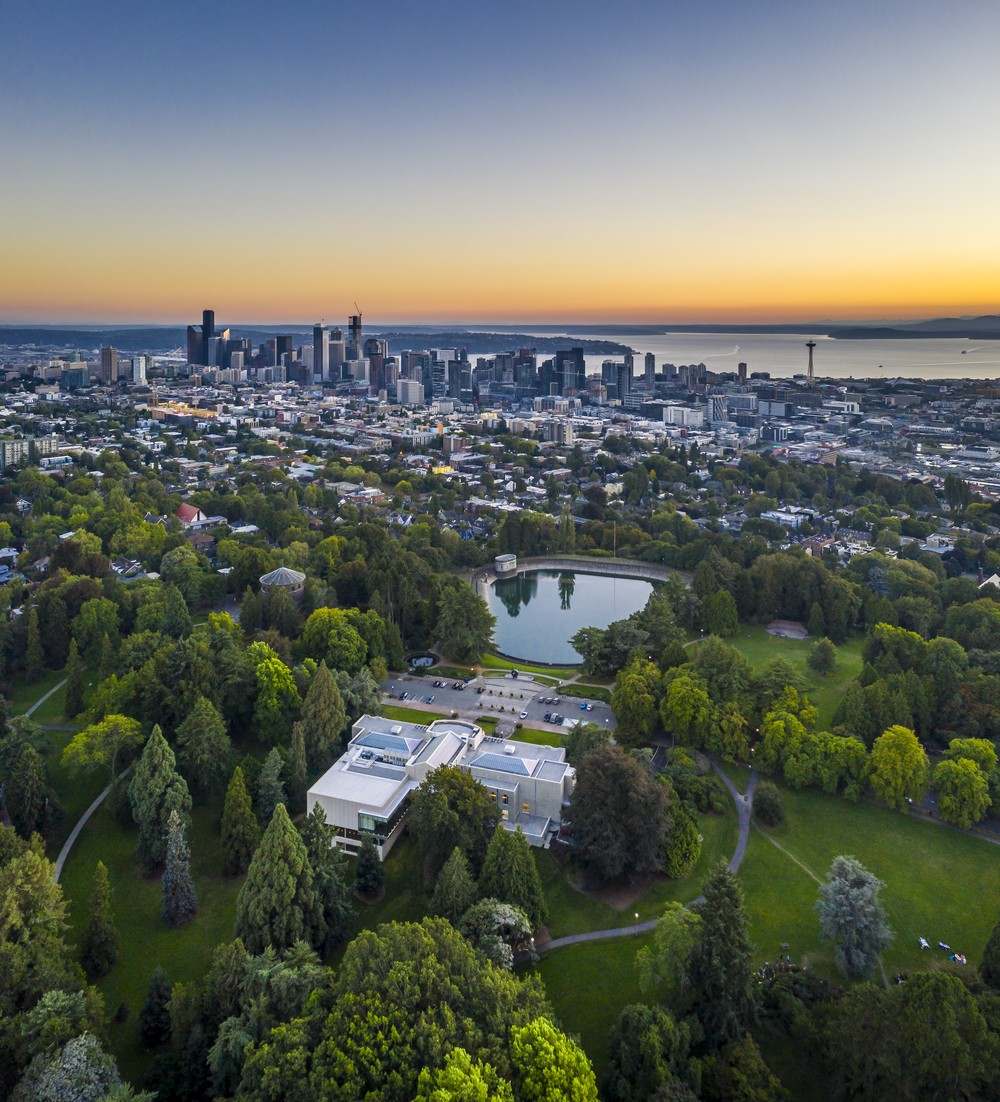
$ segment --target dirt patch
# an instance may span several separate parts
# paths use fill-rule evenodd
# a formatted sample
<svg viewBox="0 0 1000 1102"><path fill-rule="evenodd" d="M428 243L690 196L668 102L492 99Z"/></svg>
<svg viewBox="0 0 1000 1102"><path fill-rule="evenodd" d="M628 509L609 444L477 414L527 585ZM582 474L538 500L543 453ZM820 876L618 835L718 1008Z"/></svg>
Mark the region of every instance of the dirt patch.
<svg viewBox="0 0 1000 1102"><path fill-rule="evenodd" d="M766 626L767 633L774 636L799 640L805 640L810 638L809 632L801 622L782 620L774 620Z"/></svg>

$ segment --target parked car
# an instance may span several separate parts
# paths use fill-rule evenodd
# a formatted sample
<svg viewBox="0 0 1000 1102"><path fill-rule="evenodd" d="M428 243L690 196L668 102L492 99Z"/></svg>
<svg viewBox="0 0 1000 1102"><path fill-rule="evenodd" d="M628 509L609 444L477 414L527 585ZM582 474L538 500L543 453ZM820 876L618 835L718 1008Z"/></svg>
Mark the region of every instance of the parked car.
<svg viewBox="0 0 1000 1102"><path fill-rule="evenodd" d="M527 718L528 714L526 711L521 711L523 712L520 712L519 718L523 720Z"/></svg>

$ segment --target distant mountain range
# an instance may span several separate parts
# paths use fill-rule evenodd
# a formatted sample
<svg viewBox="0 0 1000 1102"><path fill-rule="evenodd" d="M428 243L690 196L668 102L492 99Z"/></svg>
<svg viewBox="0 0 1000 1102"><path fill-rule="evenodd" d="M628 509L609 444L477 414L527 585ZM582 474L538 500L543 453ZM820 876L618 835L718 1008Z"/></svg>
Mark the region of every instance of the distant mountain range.
<svg viewBox="0 0 1000 1102"><path fill-rule="evenodd" d="M640 337L666 333L754 333L824 334L837 339L870 339L964 338L983 340L1000 340L1000 314L973 317L941 318L912 322L848 325L832 322L773 324L609 324L523 325L527 333L500 326L439 327L428 326L390 327L366 326L365 334L387 338L392 353L408 348L467 347L478 353L498 352L520 347L533 347L542 352L553 352L572 344L592 355L620 356L634 349L610 338ZM1 326L0 345L35 345L44 350L94 350L108 344L126 352L162 352L186 346L186 326L79 326ZM232 335L250 338L256 343L280 333L310 337L312 327L299 325L233 326Z"/></svg>

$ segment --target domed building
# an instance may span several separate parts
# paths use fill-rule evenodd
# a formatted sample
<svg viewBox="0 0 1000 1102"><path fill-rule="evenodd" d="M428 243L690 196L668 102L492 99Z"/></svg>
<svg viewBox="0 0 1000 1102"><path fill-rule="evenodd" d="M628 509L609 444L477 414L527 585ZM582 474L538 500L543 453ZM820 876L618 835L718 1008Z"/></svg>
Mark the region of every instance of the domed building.
<svg viewBox="0 0 1000 1102"><path fill-rule="evenodd" d="M262 594L266 595L279 588L285 589L296 603L301 603L304 593L305 574L290 568L282 566L260 577L259 581Z"/></svg>

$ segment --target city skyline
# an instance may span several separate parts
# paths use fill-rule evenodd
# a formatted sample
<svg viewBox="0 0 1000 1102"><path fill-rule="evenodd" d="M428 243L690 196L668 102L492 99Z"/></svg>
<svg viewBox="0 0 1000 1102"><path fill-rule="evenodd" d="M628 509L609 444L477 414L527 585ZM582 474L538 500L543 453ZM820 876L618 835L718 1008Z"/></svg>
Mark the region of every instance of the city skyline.
<svg viewBox="0 0 1000 1102"><path fill-rule="evenodd" d="M513 4L492 12L437 0L418 9L337 11L311 3L196 6L186 0L159 11L112 3L99 15L58 0L3 15L10 60L0 78L0 139L5 149L5 263L0 271L0 322L183 322L197 303L213 302L220 317L287 323L346 316L356 299L373 322L741 322L890 319L995 313L1000 305L1000 228L993 211L1000 159L988 141L1000 80L991 54L1000 12L983 0L947 7L939 3L737 6Z"/></svg>

